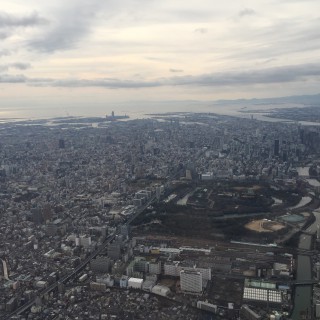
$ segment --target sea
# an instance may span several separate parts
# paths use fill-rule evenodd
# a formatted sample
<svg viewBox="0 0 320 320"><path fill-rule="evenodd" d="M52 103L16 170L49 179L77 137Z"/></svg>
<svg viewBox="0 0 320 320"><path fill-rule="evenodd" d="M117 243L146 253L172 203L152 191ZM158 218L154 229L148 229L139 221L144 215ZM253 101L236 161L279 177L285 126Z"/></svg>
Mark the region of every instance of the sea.
<svg viewBox="0 0 320 320"><path fill-rule="evenodd" d="M102 105L81 105L67 106L61 105L52 107L44 105L35 107L31 106L11 107L0 106L0 123L15 122L29 120L50 119L64 117L104 117L113 113L120 116L127 115L131 119L137 119L150 118L153 114L184 113L211 113L221 115L233 116L241 118L255 119L263 121L274 122L279 122L298 123L296 121L274 118L266 115L272 110L280 108L303 107L304 105L294 104L268 104L258 105L242 103L228 104L223 103L191 101L154 101L150 102L142 101L138 102ZM320 123L314 122L298 121L303 125L320 125Z"/></svg>

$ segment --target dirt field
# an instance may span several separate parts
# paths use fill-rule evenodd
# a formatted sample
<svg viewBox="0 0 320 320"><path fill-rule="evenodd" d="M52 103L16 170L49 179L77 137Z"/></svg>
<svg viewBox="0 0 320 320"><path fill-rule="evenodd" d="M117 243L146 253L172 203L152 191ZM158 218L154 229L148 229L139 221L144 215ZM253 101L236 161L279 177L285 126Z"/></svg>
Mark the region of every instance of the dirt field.
<svg viewBox="0 0 320 320"><path fill-rule="evenodd" d="M282 229L285 228L285 225L278 222L263 220L264 219L260 220L255 220L245 225L246 228L257 232L269 232L269 233L277 231Z"/></svg>

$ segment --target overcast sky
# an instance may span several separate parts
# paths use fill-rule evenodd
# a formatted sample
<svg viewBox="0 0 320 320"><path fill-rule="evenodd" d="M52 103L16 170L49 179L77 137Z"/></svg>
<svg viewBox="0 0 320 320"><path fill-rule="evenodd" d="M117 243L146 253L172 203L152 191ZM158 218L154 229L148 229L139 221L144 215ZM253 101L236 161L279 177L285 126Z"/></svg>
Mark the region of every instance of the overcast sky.
<svg viewBox="0 0 320 320"><path fill-rule="evenodd" d="M209 100L280 96L319 93L320 65L320 0L223 0L69 0L39 1L33 0L0 0L0 108L6 108L30 105L52 106L85 104L122 103L137 101Z"/></svg>

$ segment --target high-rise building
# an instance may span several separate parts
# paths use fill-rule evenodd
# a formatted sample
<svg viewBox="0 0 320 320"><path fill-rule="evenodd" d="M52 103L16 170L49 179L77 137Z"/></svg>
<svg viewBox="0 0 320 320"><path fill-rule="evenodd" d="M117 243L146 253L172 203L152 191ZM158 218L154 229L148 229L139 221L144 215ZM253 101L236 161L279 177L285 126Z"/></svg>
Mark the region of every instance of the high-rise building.
<svg viewBox="0 0 320 320"><path fill-rule="evenodd" d="M130 228L130 226L128 225L122 225L120 228L120 232L123 237L126 238L129 236Z"/></svg>
<svg viewBox="0 0 320 320"><path fill-rule="evenodd" d="M44 223L44 219L42 214L42 210L38 208L34 208L32 209L31 210L31 219L35 224L39 225L43 223Z"/></svg>
<svg viewBox="0 0 320 320"><path fill-rule="evenodd" d="M5 280L9 280L9 275L8 271L7 262L5 260L1 259L2 263L2 269L4 270L1 270L3 274L3 276Z"/></svg>
<svg viewBox="0 0 320 320"><path fill-rule="evenodd" d="M65 147L65 143L64 139L59 139L59 147L60 149L64 149Z"/></svg>
<svg viewBox="0 0 320 320"><path fill-rule="evenodd" d="M121 244L116 242L113 243L108 245L108 255L111 259L116 260L118 260L120 258L121 252Z"/></svg>
<svg viewBox="0 0 320 320"><path fill-rule="evenodd" d="M104 273L108 273L110 268L110 258L101 256L94 259L90 262L90 266L93 271L96 272Z"/></svg>
<svg viewBox="0 0 320 320"><path fill-rule="evenodd" d="M181 291L185 292L200 293L202 292L202 275L200 272L191 270L184 270L180 271L180 281Z"/></svg>
<svg viewBox="0 0 320 320"><path fill-rule="evenodd" d="M275 156L279 156L280 148L280 144L279 139L276 139L274 142L274 154Z"/></svg>
<svg viewBox="0 0 320 320"><path fill-rule="evenodd" d="M17 306L17 299L14 297L12 297L6 304L6 310L7 312L11 312L15 310Z"/></svg>
<svg viewBox="0 0 320 320"><path fill-rule="evenodd" d="M45 222L50 221L52 217L52 213L51 206L49 204L45 204L42 209L42 213L44 221Z"/></svg>
<svg viewBox="0 0 320 320"><path fill-rule="evenodd" d="M91 240L91 236L85 235L80 235L79 240L80 238L80 245L84 247L84 248L88 248L90 247L92 242Z"/></svg>

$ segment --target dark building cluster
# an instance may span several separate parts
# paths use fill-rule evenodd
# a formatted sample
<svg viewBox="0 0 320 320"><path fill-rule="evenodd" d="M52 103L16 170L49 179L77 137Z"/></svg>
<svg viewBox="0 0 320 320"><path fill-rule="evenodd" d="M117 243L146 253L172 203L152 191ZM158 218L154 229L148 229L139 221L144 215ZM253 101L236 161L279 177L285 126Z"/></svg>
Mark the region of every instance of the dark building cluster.
<svg viewBox="0 0 320 320"><path fill-rule="evenodd" d="M244 182L249 180L294 183L299 176L298 167L312 166L315 180L320 172L318 158L320 142L320 130L315 127L303 127L294 124L272 123L207 114L187 114L140 120L103 122L91 125L39 123L27 124L12 123L4 125L0 132L0 243L1 273L0 280L0 318L5 319L206 319L208 313L235 320L241 314L247 319L288 316L292 306L292 283L295 271L295 260L292 254L278 248L264 245L257 250L251 244L213 245L187 246L168 238L161 239L152 234L148 237L130 234L132 221L146 210L155 215L154 203L171 202L173 184L179 180L193 184L213 181ZM219 285L221 291L230 292L229 297L221 298L217 292ZM251 310L252 301L259 302L257 310ZM319 191L315 185L312 197Z"/></svg>

